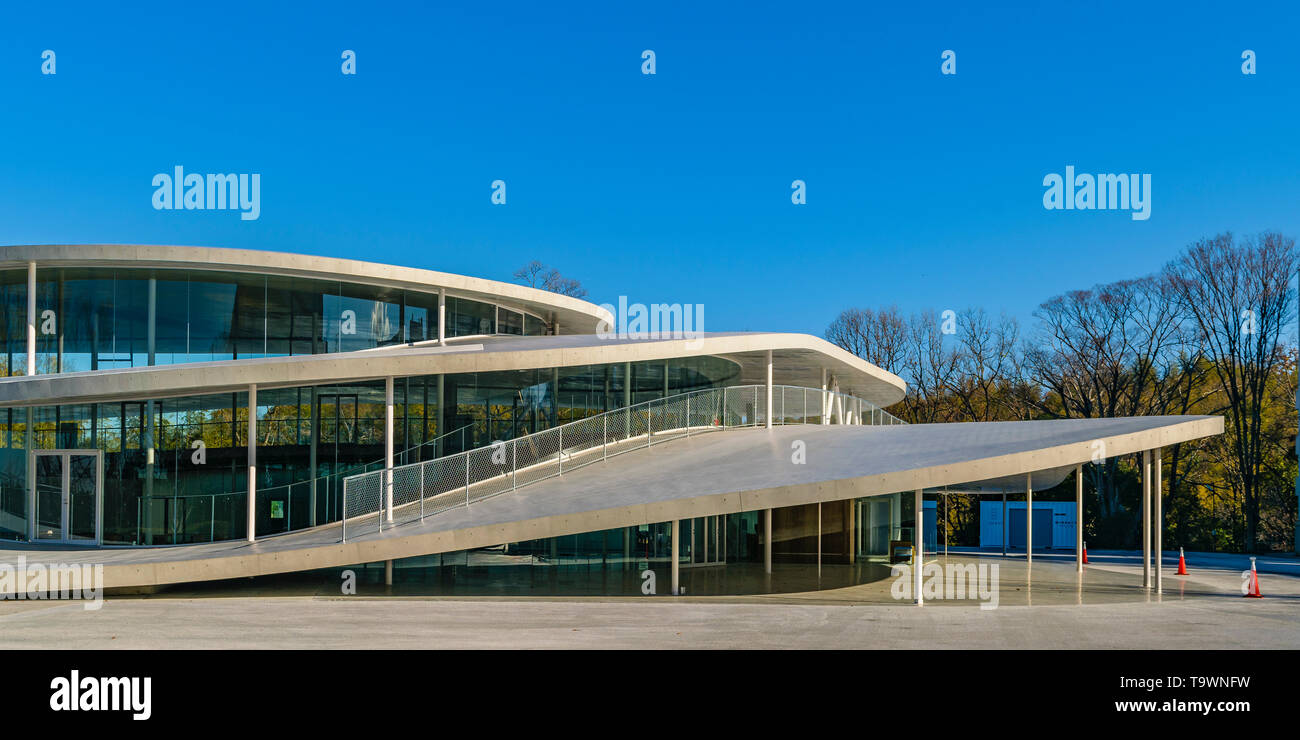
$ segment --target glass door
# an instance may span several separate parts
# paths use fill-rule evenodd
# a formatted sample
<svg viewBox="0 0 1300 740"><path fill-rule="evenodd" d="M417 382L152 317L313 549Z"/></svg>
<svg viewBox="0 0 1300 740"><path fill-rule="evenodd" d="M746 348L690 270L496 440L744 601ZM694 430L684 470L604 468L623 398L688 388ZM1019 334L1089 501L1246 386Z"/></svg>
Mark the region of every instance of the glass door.
<svg viewBox="0 0 1300 740"><path fill-rule="evenodd" d="M33 452L35 473L33 494L35 510L33 540L87 544L100 542L102 522L100 515L102 493L101 482L101 452L97 450L42 450Z"/></svg>
<svg viewBox="0 0 1300 740"><path fill-rule="evenodd" d="M63 526L64 519L63 507L64 459L62 455L36 453L35 461L35 526L34 539L58 541L66 539Z"/></svg>
<svg viewBox="0 0 1300 740"><path fill-rule="evenodd" d="M726 559L727 531L723 515L692 518L680 522L681 535L686 546L681 553L687 562L683 563L683 567L700 566L725 565Z"/></svg>

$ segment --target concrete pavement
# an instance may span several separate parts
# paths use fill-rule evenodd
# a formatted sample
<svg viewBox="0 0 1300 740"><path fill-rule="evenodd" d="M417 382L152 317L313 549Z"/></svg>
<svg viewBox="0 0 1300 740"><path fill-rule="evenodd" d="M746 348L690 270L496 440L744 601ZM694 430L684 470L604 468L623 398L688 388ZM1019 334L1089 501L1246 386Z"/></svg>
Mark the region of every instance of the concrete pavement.
<svg viewBox="0 0 1300 740"><path fill-rule="evenodd" d="M1029 589L1008 562L999 608L983 611L975 605L870 603L870 597L847 589L754 597L498 598L342 596L324 588L293 596L275 596L276 589L241 588L235 581L226 592L108 599L99 611L85 611L79 602L0 602L0 648L150 649L417 648L749 648L962 648L1179 649L1300 648L1300 578L1273 574L1262 579L1265 600L1241 598L1239 574L1231 569L1167 578L1165 595L1150 595L1135 586L1141 571L1124 563L1092 565L1084 581L1071 589L1072 563L1034 562L1033 600L1015 596Z"/></svg>

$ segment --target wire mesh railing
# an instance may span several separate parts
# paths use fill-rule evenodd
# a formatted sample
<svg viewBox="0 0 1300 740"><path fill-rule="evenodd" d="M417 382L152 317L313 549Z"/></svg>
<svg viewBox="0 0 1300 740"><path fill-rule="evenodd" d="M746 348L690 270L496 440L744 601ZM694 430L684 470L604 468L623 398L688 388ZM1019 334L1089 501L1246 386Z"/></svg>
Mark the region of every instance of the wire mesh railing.
<svg viewBox="0 0 1300 740"><path fill-rule="evenodd" d="M690 435L741 427L766 425L769 414L766 385L748 385L695 391L645 402L591 416L550 429L436 459L348 476L343 481L342 541L346 541L349 531L376 531L493 497L631 451ZM773 386L770 412L773 425L824 423L889 425L906 423L866 400L838 392L791 386Z"/></svg>

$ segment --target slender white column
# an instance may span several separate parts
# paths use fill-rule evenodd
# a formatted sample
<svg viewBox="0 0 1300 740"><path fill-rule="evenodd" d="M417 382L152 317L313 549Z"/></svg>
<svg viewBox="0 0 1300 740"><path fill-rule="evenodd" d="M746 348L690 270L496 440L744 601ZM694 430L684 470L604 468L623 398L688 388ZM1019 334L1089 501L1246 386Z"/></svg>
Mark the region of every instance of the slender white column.
<svg viewBox="0 0 1300 740"><path fill-rule="evenodd" d="M1154 553L1155 587L1157 593L1162 593L1162 531L1163 527L1162 504L1162 485L1161 448L1155 448L1153 458L1153 492L1154 514L1153 524L1154 536Z"/></svg>
<svg viewBox="0 0 1300 740"><path fill-rule="evenodd" d="M1002 494L1002 514L1001 527L1002 555L1006 557L1009 535L1007 501L1007 493L1004 487Z"/></svg>
<svg viewBox="0 0 1300 740"><path fill-rule="evenodd" d="M247 508L247 541L251 542L255 541L256 508L257 426L257 384L250 384L248 388L247 452L248 461Z"/></svg>
<svg viewBox="0 0 1300 740"><path fill-rule="evenodd" d="M914 494L915 512L915 525L913 538L914 602L919 606L923 606L922 585L923 555L923 489L916 489Z"/></svg>
<svg viewBox="0 0 1300 740"><path fill-rule="evenodd" d="M771 350L766 351L766 428L770 430L773 426L773 354Z"/></svg>
<svg viewBox="0 0 1300 740"><path fill-rule="evenodd" d="M390 559L385 561L385 585L390 586L393 584L393 561Z"/></svg>
<svg viewBox="0 0 1300 740"><path fill-rule="evenodd" d="M679 591L679 550L680 520L673 519L671 527L671 538L670 556L671 562L671 591L672 595L678 595Z"/></svg>
<svg viewBox="0 0 1300 740"><path fill-rule="evenodd" d="M1026 541L1027 563L1032 563L1033 531L1033 512L1032 508L1033 502L1033 497L1032 474L1026 474Z"/></svg>
<svg viewBox="0 0 1300 740"><path fill-rule="evenodd" d="M765 511L764 522L765 531L764 538L764 559L765 573L772 574L772 555L773 545L772 541L773 533L773 522L772 518L773 510L769 508Z"/></svg>
<svg viewBox="0 0 1300 740"><path fill-rule="evenodd" d="M1141 531L1143 554L1143 588L1151 588L1151 533L1150 528L1151 520L1150 513L1152 478L1151 474L1152 466L1151 453L1149 450L1142 453L1142 474Z"/></svg>
<svg viewBox="0 0 1300 740"><path fill-rule="evenodd" d="M385 379L385 485L386 519L390 524L393 520L393 487L392 472L394 461L394 378L390 376Z"/></svg>
<svg viewBox="0 0 1300 740"><path fill-rule="evenodd" d="M438 314L437 318L438 324L437 332L438 342L440 345L445 344L446 306L446 293L445 289L440 289L439 293L438 310Z"/></svg>
<svg viewBox="0 0 1300 740"><path fill-rule="evenodd" d="M27 312L27 362L26 375L32 376L37 374L36 361L36 324L37 320L36 301L36 263L33 261L28 263Z"/></svg>
<svg viewBox="0 0 1300 740"><path fill-rule="evenodd" d="M822 368L821 393L821 405L820 424L828 424L828 411L829 405L827 392L828 384L828 372L826 368Z"/></svg>
<svg viewBox="0 0 1300 740"><path fill-rule="evenodd" d="M1083 544L1083 533L1082 529L1084 521L1083 514L1083 504L1082 497L1083 493L1082 472L1082 465L1078 465L1075 472L1076 482L1076 571L1082 573L1083 571L1082 548Z"/></svg>

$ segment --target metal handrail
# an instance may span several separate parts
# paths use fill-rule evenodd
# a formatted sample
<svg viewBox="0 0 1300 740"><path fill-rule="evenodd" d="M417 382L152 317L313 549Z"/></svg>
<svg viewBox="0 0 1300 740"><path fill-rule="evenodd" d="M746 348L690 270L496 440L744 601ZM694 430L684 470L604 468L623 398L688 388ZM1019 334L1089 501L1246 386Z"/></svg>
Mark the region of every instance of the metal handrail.
<svg viewBox="0 0 1300 740"><path fill-rule="evenodd" d="M384 465L384 459L374 461L349 465L338 471L314 478L257 489L255 495L259 502L280 495L285 495L286 505L286 520L290 525L285 531L260 536L271 536L297 530L292 529L292 491L310 489L315 484L324 484L328 490L329 480L341 480L346 476L368 471ZM184 500L189 507L191 500L209 498L209 542L215 541L215 508L218 498L234 496L247 496L247 490L210 493L200 493L156 495L151 499L166 506L168 501L175 502ZM446 432L429 441L404 449L396 455L407 455L425 448L433 448L435 455L445 440L457 434L462 435L462 449L466 431L478 423L471 422L457 429ZM171 532L163 530L156 536L175 540L180 533L176 518L177 511L173 508ZM142 540L142 515L143 499L137 499L137 524L136 543ZM325 524L331 521L328 503Z"/></svg>
<svg viewBox="0 0 1300 740"><path fill-rule="evenodd" d="M767 385L747 385L693 391L644 402L587 417L535 433L427 461L357 474L343 478L342 541L346 542L349 518L360 523L374 516L378 532L401 521L423 520L426 516L505 493L626 452L695 433L767 424ZM773 424L808 423L812 417L825 424L834 416L840 423L890 425L906 423L867 400L834 391L790 386L772 386ZM815 414L809 400L820 402Z"/></svg>

